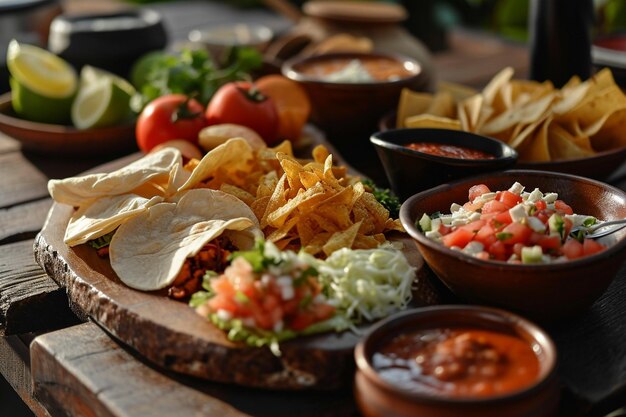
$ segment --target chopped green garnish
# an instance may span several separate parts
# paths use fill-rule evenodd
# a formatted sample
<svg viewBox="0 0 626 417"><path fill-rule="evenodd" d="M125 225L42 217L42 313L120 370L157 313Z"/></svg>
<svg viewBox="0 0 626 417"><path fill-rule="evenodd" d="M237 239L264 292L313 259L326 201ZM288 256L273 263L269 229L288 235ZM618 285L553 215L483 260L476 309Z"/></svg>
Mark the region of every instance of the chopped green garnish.
<svg viewBox="0 0 626 417"><path fill-rule="evenodd" d="M587 227L589 227L596 224L597 223L597 219L593 217L588 217L583 221L582 226Z"/></svg>
<svg viewBox="0 0 626 417"><path fill-rule="evenodd" d="M531 216L535 214L538 210L536 206L532 205L529 209L528 214L529 215Z"/></svg>
<svg viewBox="0 0 626 417"><path fill-rule="evenodd" d="M442 213L439 211L437 211L433 213L430 215L431 220L432 219L436 219L442 217Z"/></svg>
<svg viewBox="0 0 626 417"><path fill-rule="evenodd" d="M214 295L209 292L205 291L199 291L197 292L192 294L189 302L189 306L193 308L196 308L204 304Z"/></svg>
<svg viewBox="0 0 626 417"><path fill-rule="evenodd" d="M236 301L241 304L245 304L249 302L249 297L244 294L243 292L239 291L237 291L234 296L235 301Z"/></svg>
<svg viewBox="0 0 626 417"><path fill-rule="evenodd" d="M378 187L372 180L364 179L360 182L372 193L378 202L386 208L389 212L390 217L397 219L401 204L397 196L395 196L391 190L384 188Z"/></svg>
<svg viewBox="0 0 626 417"><path fill-rule="evenodd" d="M552 216L548 219L548 223L550 231L557 234L561 237L562 241L565 237L564 234L565 223L563 217L555 213L551 215Z"/></svg>
<svg viewBox="0 0 626 417"><path fill-rule="evenodd" d="M108 233L93 240L87 241L88 245L95 249L100 249L109 245L113 236L115 232L116 231L113 231Z"/></svg>
<svg viewBox="0 0 626 417"><path fill-rule="evenodd" d="M418 224L416 224L423 233L433 230L432 229L431 219L425 212L420 219L416 222Z"/></svg>
<svg viewBox="0 0 626 417"><path fill-rule="evenodd" d="M243 257L252 267L254 272L261 272L267 269L268 266L273 265L277 265L279 262L279 260L265 256L265 243L261 240L259 240L255 243L255 247L251 250L247 251L237 251L232 253L229 258L230 261L238 257Z"/></svg>
<svg viewBox="0 0 626 417"><path fill-rule="evenodd" d="M503 241L509 239L513 237L513 235L512 233L500 232L498 233L496 233L496 237L498 240Z"/></svg>

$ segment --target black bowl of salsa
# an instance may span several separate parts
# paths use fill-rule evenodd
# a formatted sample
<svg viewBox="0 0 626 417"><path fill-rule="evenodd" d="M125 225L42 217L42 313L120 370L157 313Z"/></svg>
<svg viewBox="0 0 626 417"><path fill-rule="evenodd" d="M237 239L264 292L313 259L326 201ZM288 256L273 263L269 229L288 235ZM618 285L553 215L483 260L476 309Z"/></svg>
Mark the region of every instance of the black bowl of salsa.
<svg viewBox="0 0 626 417"><path fill-rule="evenodd" d="M371 136L370 141L375 147L393 191L403 200L418 192L461 178L487 172L502 170L514 165L518 156L517 152L506 144L491 138L468 132L444 129L414 128L412 129L397 129L378 132Z"/></svg>

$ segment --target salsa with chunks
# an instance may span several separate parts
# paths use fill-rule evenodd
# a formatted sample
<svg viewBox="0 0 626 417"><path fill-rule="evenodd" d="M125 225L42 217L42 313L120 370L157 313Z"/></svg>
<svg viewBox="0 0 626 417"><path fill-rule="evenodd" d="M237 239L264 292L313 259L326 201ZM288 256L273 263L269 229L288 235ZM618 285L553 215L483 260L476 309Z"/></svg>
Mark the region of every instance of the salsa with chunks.
<svg viewBox="0 0 626 417"><path fill-rule="evenodd" d="M590 226L599 222L594 216L576 214L568 204L558 198L556 193L543 193L538 188L530 192L524 191L525 187L517 182L509 189L502 191L492 191L484 184L473 185L469 190L468 201L463 205L452 203L450 214L424 214L417 224L428 238L437 241L450 248L460 250L479 259L501 261L512 263L537 264L570 260L592 255L606 249L604 245L594 240L585 238L583 234L576 236L570 236L570 232L574 226Z"/></svg>
<svg viewBox="0 0 626 417"><path fill-rule="evenodd" d="M382 378L405 389L413 392L464 398L496 396L522 390L537 382L539 372L539 360L528 342L515 335L487 329L473 328L437 328L433 329L419 329L394 336L391 340L384 342L372 358L374 367Z"/></svg>

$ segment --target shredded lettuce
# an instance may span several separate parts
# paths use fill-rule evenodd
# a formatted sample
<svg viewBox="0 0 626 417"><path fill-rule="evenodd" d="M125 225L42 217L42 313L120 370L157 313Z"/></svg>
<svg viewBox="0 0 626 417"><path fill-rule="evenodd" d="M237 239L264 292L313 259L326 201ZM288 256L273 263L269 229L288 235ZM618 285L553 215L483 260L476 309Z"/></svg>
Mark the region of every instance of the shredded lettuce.
<svg viewBox="0 0 626 417"><path fill-rule="evenodd" d="M405 308L412 297L411 289L415 276L415 268L411 266L401 251L389 245L373 249L361 250L341 249L335 252L324 261L318 261L317 266L320 282L326 287L328 302L336 307L338 311L355 324L382 318Z"/></svg>

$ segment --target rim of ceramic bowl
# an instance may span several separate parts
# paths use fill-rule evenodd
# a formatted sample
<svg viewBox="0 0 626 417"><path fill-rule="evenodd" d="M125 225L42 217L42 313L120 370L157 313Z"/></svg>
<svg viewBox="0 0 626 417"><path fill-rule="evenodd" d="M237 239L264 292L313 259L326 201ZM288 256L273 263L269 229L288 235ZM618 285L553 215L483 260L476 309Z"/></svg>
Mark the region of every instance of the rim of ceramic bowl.
<svg viewBox="0 0 626 417"><path fill-rule="evenodd" d="M556 168L578 162L591 162L622 153L626 153L626 144L615 148L598 151L592 155L568 159L545 161L517 161L516 166L520 169L540 169L547 166ZM392 130L397 130L394 123L397 115L397 110L392 110L387 113L379 120L378 125L380 132L384 132ZM467 132L471 134L475 132Z"/></svg>
<svg viewBox="0 0 626 417"><path fill-rule="evenodd" d="M272 29L265 25L254 23L237 23L229 25L227 24L222 25L201 27L192 30L188 33L187 37L189 41L202 43L219 46L227 46L234 45L238 46L255 45L260 45L269 42L274 36ZM234 42L230 39L221 39L218 37L211 38L211 36L221 31L231 31L236 34L238 32L247 31L249 36L248 42L243 42L238 39Z"/></svg>
<svg viewBox="0 0 626 417"><path fill-rule="evenodd" d="M363 373L370 382L386 391L400 396L411 401L425 402L439 404L443 403L466 404L486 404L514 400L528 396L541 389L555 377L558 361L558 355L556 346L548 334L536 324L516 314L497 308L472 305L440 305L404 311L393 315L373 326L359 342L355 349L355 360L359 371ZM471 326L468 321L488 328L490 323L496 326L503 326L533 347L535 344L540 346L541 354L535 353L539 360L540 368L536 380L530 385L520 389L503 394L483 397L458 397L411 391L384 379L374 368L371 362L371 350L398 328L402 328L405 323L410 323L404 329L409 330L419 328L436 328L441 326L419 326L419 320L413 316L428 318L446 314L447 313L462 315L466 320L458 322L466 326ZM454 326L455 319L451 319L448 326Z"/></svg>
<svg viewBox="0 0 626 417"><path fill-rule="evenodd" d="M512 268L517 270L533 272L543 272L557 270L566 270L578 268L612 256L626 247L626 235L607 248L607 249L589 256L564 262L541 264L513 264L501 261L483 260L456 250L449 249L443 245L428 238L418 230L411 216L411 207L418 201L440 193L444 193L460 184L478 184L482 179L492 177L494 174L482 174L438 186L411 196L401 206L399 216L402 224L408 234L420 244L461 261L488 269L497 269ZM536 170L506 170L497 174L501 176L510 176L514 178L524 176L557 178L586 183L609 191L626 202L626 192L603 182L575 175Z"/></svg>
<svg viewBox="0 0 626 417"><path fill-rule="evenodd" d="M330 85L343 88L357 88L362 87L402 85L412 82L423 75L423 69L421 64L416 60L405 55L385 53L375 51L370 53L354 52L337 52L301 57L297 56L287 60L283 64L281 69L284 76L294 81L311 83L316 84ZM405 67L409 66L408 70L413 73L409 76L393 80L376 81L364 82L333 82L315 77L308 76L297 70L296 66L312 62L324 61L329 59L342 58L351 57L355 59L364 57L369 58L374 57L391 59L403 63Z"/></svg>
<svg viewBox="0 0 626 417"><path fill-rule="evenodd" d="M481 165L500 165L506 162L515 163L518 157L517 151L505 143L489 137L470 132L447 129L423 128L401 128L377 132L371 135L370 142L375 145L381 147L397 152L404 155L418 157L435 162L444 163L448 165L472 166ZM481 141L489 143L502 149L502 156L493 155L496 157L489 159L467 159L455 158L431 154L411 149L384 139L383 137L396 134L399 132L407 132L410 131L418 131L421 133L432 131L445 132L452 135L471 137L472 140L462 145L468 149L479 150L473 144L477 141ZM430 142L439 143L437 139L429 139Z"/></svg>

